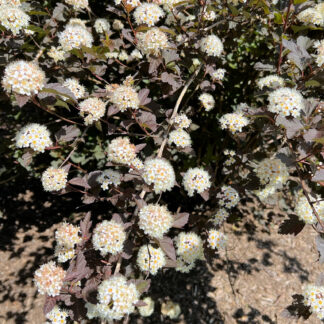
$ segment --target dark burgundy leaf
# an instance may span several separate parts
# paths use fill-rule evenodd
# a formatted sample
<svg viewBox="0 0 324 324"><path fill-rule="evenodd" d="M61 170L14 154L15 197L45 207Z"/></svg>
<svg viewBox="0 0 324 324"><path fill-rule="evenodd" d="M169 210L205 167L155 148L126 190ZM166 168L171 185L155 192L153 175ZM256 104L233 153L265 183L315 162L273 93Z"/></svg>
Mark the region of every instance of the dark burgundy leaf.
<svg viewBox="0 0 324 324"><path fill-rule="evenodd" d="M299 234L303 229L305 225L305 223L299 219L296 215L291 214L290 216L289 214L289 219L284 220L283 223L280 224L278 232L280 234L294 234L295 236Z"/></svg>
<svg viewBox="0 0 324 324"><path fill-rule="evenodd" d="M302 129L303 127L302 123L298 119L294 118L288 118L281 116L277 116L276 123L278 125L282 125L286 128L287 138L290 139L294 137L298 132L298 131Z"/></svg>
<svg viewBox="0 0 324 324"><path fill-rule="evenodd" d="M66 306L71 306L73 303L71 299L72 296L68 294L63 294L59 295L59 300L64 302Z"/></svg>
<svg viewBox="0 0 324 324"><path fill-rule="evenodd" d="M319 182L324 181L324 169L319 169L319 171L318 169L312 178L312 181L317 182Z"/></svg>
<svg viewBox="0 0 324 324"><path fill-rule="evenodd" d="M16 101L18 105L20 108L24 106L28 101L30 98L30 97L23 95L21 95L15 94Z"/></svg>
<svg viewBox="0 0 324 324"><path fill-rule="evenodd" d="M145 148L147 144L145 143L137 145L136 146L136 153L138 153Z"/></svg>
<svg viewBox="0 0 324 324"><path fill-rule="evenodd" d="M208 201L210 197L209 192L209 190L206 190L201 193L200 194L201 197L206 201Z"/></svg>
<svg viewBox="0 0 324 324"><path fill-rule="evenodd" d="M159 244L161 248L164 252L171 260L176 261L176 254L172 239L168 237L163 237L163 238L159 240Z"/></svg>
<svg viewBox="0 0 324 324"><path fill-rule="evenodd" d="M75 303L70 307L71 312L70 310L69 314L72 320L79 322L85 318L86 318L87 311L84 301L81 299L75 299Z"/></svg>
<svg viewBox="0 0 324 324"><path fill-rule="evenodd" d="M116 222L120 224L124 224L123 223L122 219L120 215L116 213L115 212L112 216L112 220L114 220Z"/></svg>
<svg viewBox="0 0 324 324"><path fill-rule="evenodd" d="M48 83L50 84L46 84L44 89L42 91L38 93L38 97L41 99L43 99L47 97L62 97L65 99L69 99L75 102L77 102L75 95L67 88L58 83Z"/></svg>
<svg viewBox="0 0 324 324"><path fill-rule="evenodd" d="M88 184L86 180L83 178L75 177L77 178L73 178L69 180L69 183L72 185L80 186L86 188L84 189L89 189L91 188Z"/></svg>
<svg viewBox="0 0 324 324"><path fill-rule="evenodd" d="M147 104L151 102L151 98L148 97L150 91L148 90L150 89L141 89L138 94L139 99L140 103L141 106L145 106Z"/></svg>
<svg viewBox="0 0 324 324"><path fill-rule="evenodd" d="M45 315L53 309L56 304L57 300L57 299L58 298L54 297L47 296L43 307L43 311Z"/></svg>
<svg viewBox="0 0 324 324"><path fill-rule="evenodd" d="M113 105L111 107L110 105L107 112L107 116L109 117L114 115L120 112L120 110L116 107L118 106Z"/></svg>
<svg viewBox="0 0 324 324"><path fill-rule="evenodd" d="M91 212L88 212L84 218L80 223L80 228L82 235L82 237L83 241L87 241L89 239L90 235L90 229L92 225L91 216Z"/></svg>
<svg viewBox="0 0 324 324"><path fill-rule="evenodd" d="M80 131L75 125L71 125L69 126L63 126L55 135L55 137L57 141L61 141L68 142L73 140L80 135Z"/></svg>
<svg viewBox="0 0 324 324"><path fill-rule="evenodd" d="M97 290L99 283L97 279L95 278L90 278L86 283L85 287L82 291L82 293L84 300L90 303L95 304L98 302L97 297Z"/></svg>
<svg viewBox="0 0 324 324"><path fill-rule="evenodd" d="M166 262L165 267L168 268L176 268L177 266L177 262L175 260L167 259L166 258Z"/></svg>
<svg viewBox="0 0 324 324"><path fill-rule="evenodd" d="M33 156L33 152L31 151L27 151L27 152L23 154L21 158L21 162L22 166L27 167L31 164Z"/></svg>
<svg viewBox="0 0 324 324"><path fill-rule="evenodd" d="M99 185L97 181L97 179L102 173L102 171L96 170L98 171L93 171L88 174L87 178L87 182L90 187L93 188Z"/></svg>
<svg viewBox="0 0 324 324"><path fill-rule="evenodd" d="M142 127L147 127L151 129L152 131L156 131L156 130L158 126L156 120L156 116L152 113L144 111L140 111L138 115L138 121L140 122Z"/></svg>
<svg viewBox="0 0 324 324"><path fill-rule="evenodd" d="M165 83L167 83L172 86L172 88L173 92L174 92L182 86L182 82L179 82L178 77L174 74L169 73L165 72L164 71L161 75L161 81Z"/></svg>
<svg viewBox="0 0 324 324"><path fill-rule="evenodd" d="M67 163L67 164L62 167L62 168L64 171L69 172L70 168L71 168L71 164L69 163Z"/></svg>
<svg viewBox="0 0 324 324"><path fill-rule="evenodd" d="M189 213L179 213L174 216L173 227L178 228L182 228L187 224L189 217Z"/></svg>

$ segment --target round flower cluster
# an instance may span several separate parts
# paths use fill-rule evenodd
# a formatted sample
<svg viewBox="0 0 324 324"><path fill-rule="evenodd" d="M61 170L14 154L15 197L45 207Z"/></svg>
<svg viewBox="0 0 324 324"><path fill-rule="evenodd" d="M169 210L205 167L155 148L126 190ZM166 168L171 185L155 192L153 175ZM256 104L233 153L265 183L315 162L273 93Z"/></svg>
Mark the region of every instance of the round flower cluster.
<svg viewBox="0 0 324 324"><path fill-rule="evenodd" d="M80 103L79 107L80 109L80 114L83 118L84 117L86 113L87 115L84 119L85 125L89 125L93 124L93 122L97 121L104 116L106 108L106 103L101 100L102 99L94 98L88 98Z"/></svg>
<svg viewBox="0 0 324 324"><path fill-rule="evenodd" d="M57 47L51 46L50 50L47 53L48 56L52 58L55 62L56 64L59 61L64 61L65 59L65 52L63 51L61 46Z"/></svg>
<svg viewBox="0 0 324 324"><path fill-rule="evenodd" d="M212 79L215 81L222 81L224 79L226 71L225 69L220 69L222 68L218 69L211 74Z"/></svg>
<svg viewBox="0 0 324 324"><path fill-rule="evenodd" d="M219 198L219 205L228 209L236 206L240 200L238 192L233 188L229 186L224 186L221 188L221 192L217 194L217 198Z"/></svg>
<svg viewBox="0 0 324 324"><path fill-rule="evenodd" d="M295 212L299 218L307 224L315 224L317 221L317 219L313 212L313 211L306 197L302 194L300 194L297 200L297 203L295 208ZM313 203L313 206L317 212L320 218L320 219L324 221L324 201L320 201L316 203ZM321 199L318 195L315 200L319 200Z"/></svg>
<svg viewBox="0 0 324 324"><path fill-rule="evenodd" d="M138 24L145 24L151 27L153 26L165 15L163 10L157 5L153 3L144 3L136 8L134 15L135 22Z"/></svg>
<svg viewBox="0 0 324 324"><path fill-rule="evenodd" d="M289 173L286 165L278 159L272 159L266 158L259 163L254 170L260 181L262 185L267 185L269 184L279 189L288 181Z"/></svg>
<svg viewBox="0 0 324 324"><path fill-rule="evenodd" d="M68 24L63 32L60 33L59 38L59 42L61 45L64 51L69 51L75 48L79 49L83 46L88 47L92 47L93 39L92 35L88 32L86 28L80 25L74 24Z"/></svg>
<svg viewBox="0 0 324 324"><path fill-rule="evenodd" d="M63 286L63 281L65 277L66 273L60 266L56 266L55 262L51 261L45 264L44 264L35 272L34 276L34 280L39 293L43 295L46 294L53 297L59 295L60 291Z"/></svg>
<svg viewBox="0 0 324 324"><path fill-rule="evenodd" d="M130 163L130 165L133 169L140 170L144 169L144 165L142 161L138 158L133 159Z"/></svg>
<svg viewBox="0 0 324 324"><path fill-rule="evenodd" d="M258 79L256 83L260 90L261 88L261 90L265 87L270 88L274 88L283 87L285 82L284 83L284 79L276 75L271 75Z"/></svg>
<svg viewBox="0 0 324 324"><path fill-rule="evenodd" d="M102 256L104 256L108 253L114 255L121 252L123 248L124 242L126 238L126 233L125 233L123 225L118 223L113 220L109 221L105 220L103 222L99 223L96 227L93 232L93 237L92 239L95 250L99 250Z"/></svg>
<svg viewBox="0 0 324 324"><path fill-rule="evenodd" d="M67 24L67 26L79 26L84 28L85 29L86 29L86 25L87 21L77 18L72 18L72 20L71 18Z"/></svg>
<svg viewBox="0 0 324 324"><path fill-rule="evenodd" d="M209 21L214 21L217 17L216 12L212 10L208 11L201 12L202 16L203 19Z"/></svg>
<svg viewBox="0 0 324 324"><path fill-rule="evenodd" d="M134 109L138 109L139 107L140 101L138 95L138 94L134 88L130 86L121 85L115 89L113 89L112 94L110 99L113 104L121 111L123 112L124 111L128 108Z"/></svg>
<svg viewBox="0 0 324 324"><path fill-rule="evenodd" d="M148 272L153 275L156 275L159 269L163 268L164 265L165 267L166 261L165 256L161 248L155 248L151 245L144 245L139 249L137 259L137 263L142 272Z"/></svg>
<svg viewBox="0 0 324 324"><path fill-rule="evenodd" d="M186 233L182 232L176 237L177 254L184 263L190 264L194 263L197 259L202 259L203 257L203 243L201 238L196 234L192 232L191 232Z"/></svg>
<svg viewBox="0 0 324 324"><path fill-rule="evenodd" d="M269 102L268 108L270 112L276 113L283 116L288 116L299 117L302 110L304 110L304 101L302 95L296 90L288 88L280 88L270 93L268 98Z"/></svg>
<svg viewBox="0 0 324 324"><path fill-rule="evenodd" d="M215 101L212 95L211 95L207 93L204 93L199 96L199 99L201 103L205 109L207 111L208 111L212 110L215 106Z"/></svg>
<svg viewBox="0 0 324 324"><path fill-rule="evenodd" d="M100 19L96 19L94 26L95 29L98 34L105 33L106 33L110 30L110 26L109 22L105 19L104 19L98 18Z"/></svg>
<svg viewBox="0 0 324 324"><path fill-rule="evenodd" d="M65 222L56 230L55 234L55 238L58 244L58 245L63 246L67 248L72 248L81 241L81 237L79 236L80 232L80 228L71 224Z"/></svg>
<svg viewBox="0 0 324 324"><path fill-rule="evenodd" d="M176 262L176 266L175 270L182 273L189 273L195 266L195 262L188 262L184 261L182 257L178 257Z"/></svg>
<svg viewBox="0 0 324 324"><path fill-rule="evenodd" d="M34 63L21 60L14 62L10 63L5 69L4 74L2 81L2 86L8 93L13 92L17 94L30 96L36 94L44 87L45 81L45 75L43 71Z"/></svg>
<svg viewBox="0 0 324 324"><path fill-rule="evenodd" d="M152 315L154 311L154 308L155 304L151 297L147 297L142 300L146 305L145 306L141 306L138 308L140 315L144 317L148 317Z"/></svg>
<svg viewBox="0 0 324 324"><path fill-rule="evenodd" d="M208 231L208 236L207 240L209 245L212 249L216 249L217 248L218 250L223 249L225 249L227 238L223 233L214 229L212 229Z"/></svg>
<svg viewBox="0 0 324 324"><path fill-rule="evenodd" d="M171 320L174 320L178 318L181 313L181 309L179 304L177 303L175 303L170 300L169 299L166 303L162 303L161 308L161 312L164 316L168 316Z"/></svg>
<svg viewBox="0 0 324 324"><path fill-rule="evenodd" d="M151 54L156 56L160 55L161 51L169 46L168 41L167 35L158 28L155 27L145 32L142 32L137 34L138 42L137 46L142 53L147 55Z"/></svg>
<svg viewBox="0 0 324 324"><path fill-rule="evenodd" d="M148 235L154 238L162 238L165 233L167 233L173 224L173 217L169 210L164 206L150 204L143 207L139 212L139 227Z"/></svg>
<svg viewBox="0 0 324 324"><path fill-rule="evenodd" d="M164 159L160 158L154 158L145 162L143 174L142 176L145 182L149 185L153 184L153 190L158 194L162 192L169 191L174 187L175 183L175 175L174 170L170 162Z"/></svg>
<svg viewBox="0 0 324 324"><path fill-rule="evenodd" d="M227 210L223 208L220 208L216 213L213 218L213 221L215 225L219 225L223 223L229 216L229 214Z"/></svg>
<svg viewBox="0 0 324 324"><path fill-rule="evenodd" d="M276 195L277 187L274 185L270 184L261 189L254 191L255 195L259 198L261 202L272 205L276 203Z"/></svg>
<svg viewBox="0 0 324 324"><path fill-rule="evenodd" d="M204 170L196 167L197 168L191 168L187 170L183 177L183 185L189 196L192 197L195 191L197 191L197 193L201 193L206 190L210 188L211 184L210 180L210 176L207 171Z"/></svg>
<svg viewBox="0 0 324 324"><path fill-rule="evenodd" d="M58 191L65 188L67 182L67 178L68 174L64 169L58 168L49 167L48 169L43 172L41 180L42 180L42 184L45 191Z"/></svg>
<svg viewBox="0 0 324 324"><path fill-rule="evenodd" d="M320 40L322 41L316 41L314 44L315 49L316 47L317 52L316 57L315 55L317 65L320 67L324 64L324 40Z"/></svg>
<svg viewBox="0 0 324 324"><path fill-rule="evenodd" d="M122 30L124 28L124 24L120 21L121 20L115 19L113 22L112 26L114 30Z"/></svg>
<svg viewBox="0 0 324 324"><path fill-rule="evenodd" d="M174 125L178 128L182 128L182 129L190 127L191 121L185 114L180 114L175 117L173 121Z"/></svg>
<svg viewBox="0 0 324 324"><path fill-rule="evenodd" d="M53 144L50 138L50 133L46 127L38 124L34 123L25 126L17 133L16 138L16 146L19 148L24 148L29 147L36 151L40 152L44 152L45 148L50 146Z"/></svg>
<svg viewBox="0 0 324 324"><path fill-rule="evenodd" d="M88 0L65 0L65 2L69 5L73 6L75 10L80 9L84 9L88 7Z"/></svg>
<svg viewBox="0 0 324 324"><path fill-rule="evenodd" d="M121 182L121 174L117 171L115 171L111 169L101 172L103 173L97 178L97 181L101 184L101 188L104 190L108 190L109 189L109 185L118 186Z"/></svg>
<svg viewBox="0 0 324 324"><path fill-rule="evenodd" d="M210 35L206 37L205 37L201 40L200 47L203 52L210 56L214 56L217 57L221 56L222 53L224 48L223 49L223 45L220 39L215 35Z"/></svg>
<svg viewBox="0 0 324 324"><path fill-rule="evenodd" d="M191 141L190 135L185 131L183 129L179 128L170 132L168 142L169 145L172 145L173 143L178 147L184 148L186 147L190 147L192 142Z"/></svg>
<svg viewBox="0 0 324 324"><path fill-rule="evenodd" d="M248 118L244 116L244 114L240 112L235 112L231 113L228 113L224 115L219 119L220 125L222 129L228 129L231 133L235 134L237 132L241 132L243 127L247 126L250 122Z"/></svg>
<svg viewBox="0 0 324 324"><path fill-rule="evenodd" d="M311 285L307 285L304 289L303 293L304 299L304 303L306 306L310 306L312 312L316 314L319 319L323 320L324 318L324 287L320 286Z"/></svg>
<svg viewBox="0 0 324 324"><path fill-rule="evenodd" d="M135 159L136 155L136 149L135 145L130 143L130 141L128 137L119 137L115 139L114 139L109 143L108 150L108 160L114 163L120 164L124 164L128 165Z"/></svg>
<svg viewBox="0 0 324 324"><path fill-rule="evenodd" d="M48 319L53 324L66 324L66 318L68 317L68 313L66 309L61 310L56 304L53 309L49 312L46 315L46 319Z"/></svg>
<svg viewBox="0 0 324 324"><path fill-rule="evenodd" d="M0 24L13 33L13 35L17 35L21 30L28 27L30 19L29 15L28 15L22 10L17 7L9 6L0 6Z"/></svg>
<svg viewBox="0 0 324 324"><path fill-rule="evenodd" d="M77 79L73 78L69 78L64 81L63 86L67 88L72 92L76 99L80 99L84 97L85 95L85 87L81 85ZM63 97L64 100L68 99L66 98L68 97Z"/></svg>
<svg viewBox="0 0 324 324"><path fill-rule="evenodd" d="M227 148L224 152L225 157L226 156L229 156L227 160L224 161L224 165L226 166L230 166L234 164L236 161L234 157L236 154L234 150L227 150Z"/></svg>
<svg viewBox="0 0 324 324"><path fill-rule="evenodd" d="M321 2L314 7L308 8L304 10L297 15L298 20L304 23L308 24L312 24L320 26L324 26L324 4Z"/></svg>
<svg viewBox="0 0 324 324"><path fill-rule="evenodd" d="M139 294L134 283L128 283L125 277L121 275L117 276L113 276L108 279L103 281L98 287L98 298L99 302L96 306L97 310L95 312L103 319L109 321L122 319L124 316L129 314L135 311L135 305L139 299Z"/></svg>

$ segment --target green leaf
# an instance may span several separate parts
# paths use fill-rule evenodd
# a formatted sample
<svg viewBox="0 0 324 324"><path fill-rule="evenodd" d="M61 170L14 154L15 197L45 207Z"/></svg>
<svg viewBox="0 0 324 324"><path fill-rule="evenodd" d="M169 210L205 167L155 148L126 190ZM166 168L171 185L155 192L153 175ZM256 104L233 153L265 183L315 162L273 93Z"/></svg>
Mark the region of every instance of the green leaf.
<svg viewBox="0 0 324 324"><path fill-rule="evenodd" d="M67 110L71 110L70 109L67 103L61 100L57 100L55 104L53 105L56 106L63 107L67 109Z"/></svg>
<svg viewBox="0 0 324 324"><path fill-rule="evenodd" d="M308 80L310 81L306 81L305 84L306 87L317 87L321 85L320 82L319 82L315 80Z"/></svg>
<svg viewBox="0 0 324 324"><path fill-rule="evenodd" d="M28 14L31 15L47 16L48 16L50 15L46 12L42 11L29 11Z"/></svg>
<svg viewBox="0 0 324 324"><path fill-rule="evenodd" d="M237 8L230 4L228 4L228 6L233 16L238 16L239 14L239 12Z"/></svg>
<svg viewBox="0 0 324 324"><path fill-rule="evenodd" d="M46 32L44 31L45 30L37 26L31 25L30 25L26 28L29 30L36 32L40 34L46 34Z"/></svg>
<svg viewBox="0 0 324 324"><path fill-rule="evenodd" d="M293 25L291 27L294 33L295 33L305 30L309 29L309 26L304 26L306 25L301 26Z"/></svg>
<svg viewBox="0 0 324 324"><path fill-rule="evenodd" d="M313 140L316 142L322 144L324 144L324 137L320 137L322 138L317 138Z"/></svg>
<svg viewBox="0 0 324 324"><path fill-rule="evenodd" d="M175 32L173 30L166 28L158 28L163 32L168 33L174 35L172 36L177 36Z"/></svg>
<svg viewBox="0 0 324 324"><path fill-rule="evenodd" d="M278 12L274 12L274 22L277 24L281 24L283 23L283 19L281 14Z"/></svg>
<svg viewBox="0 0 324 324"><path fill-rule="evenodd" d="M292 2L296 5L306 2L308 0L295 0Z"/></svg>
<svg viewBox="0 0 324 324"><path fill-rule="evenodd" d="M52 93L53 94L60 96L66 97L73 101L74 101L74 99L68 95L67 95L64 93L62 93L56 90L49 88L43 88L40 92Z"/></svg>

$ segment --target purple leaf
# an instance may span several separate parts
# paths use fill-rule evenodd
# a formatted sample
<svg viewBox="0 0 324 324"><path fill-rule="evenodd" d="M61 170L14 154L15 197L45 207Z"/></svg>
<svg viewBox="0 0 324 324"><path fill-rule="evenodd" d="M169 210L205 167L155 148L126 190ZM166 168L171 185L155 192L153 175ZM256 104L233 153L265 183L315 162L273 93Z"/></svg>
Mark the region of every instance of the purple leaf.
<svg viewBox="0 0 324 324"><path fill-rule="evenodd" d="M159 240L159 244L161 248L164 252L171 260L176 261L176 254L172 239L168 237L163 237L163 238Z"/></svg>
<svg viewBox="0 0 324 324"><path fill-rule="evenodd" d="M201 197L206 201L208 201L210 197L209 196L209 190L208 189L206 190L201 193L200 194Z"/></svg>
<svg viewBox="0 0 324 324"><path fill-rule="evenodd" d="M305 225L305 223L299 219L296 215L289 215L289 219L284 220L280 225L279 228L278 233L281 234L294 234L295 236L299 234L303 229Z"/></svg>
<svg viewBox="0 0 324 324"><path fill-rule="evenodd" d="M110 105L107 112L107 116L109 117L114 115L120 112L120 110L116 107L118 106L113 105L111 107Z"/></svg>
<svg viewBox="0 0 324 324"><path fill-rule="evenodd" d="M88 185L87 181L83 178L75 177L77 178L73 178L69 180L69 182L70 184L80 186L86 188L84 189L88 189L92 188Z"/></svg>
<svg viewBox="0 0 324 324"><path fill-rule="evenodd" d="M177 228L181 228L185 226L187 224L189 217L189 213L179 213L174 216L173 227Z"/></svg>
<svg viewBox="0 0 324 324"><path fill-rule="evenodd" d="M15 94L16 101L18 105L20 108L24 106L28 101L31 98L28 96Z"/></svg>
<svg viewBox="0 0 324 324"><path fill-rule="evenodd" d="M319 182L324 181L324 169L320 169L318 170L317 170L315 174L312 178L312 181L317 182Z"/></svg>
<svg viewBox="0 0 324 324"><path fill-rule="evenodd" d="M63 126L55 135L55 137L57 141L61 141L68 142L73 140L80 135L80 131L76 126L72 125L68 126Z"/></svg>
<svg viewBox="0 0 324 324"><path fill-rule="evenodd" d="M138 301L134 304L134 305L138 307L146 306L147 305L144 301L140 300Z"/></svg>
<svg viewBox="0 0 324 324"><path fill-rule="evenodd" d="M92 225L91 216L91 212L88 212L84 218L80 223L80 228L82 235L82 237L83 241L87 241L90 237L90 229Z"/></svg>
<svg viewBox="0 0 324 324"><path fill-rule="evenodd" d="M150 91L148 90L150 89L141 89L138 94L138 96L140 103L141 106L145 106L147 104L151 102L151 98L148 97Z"/></svg>
<svg viewBox="0 0 324 324"><path fill-rule="evenodd" d="M122 219L120 215L116 213L115 212L112 216L112 220L114 220L116 222L120 224L124 224L123 223Z"/></svg>
<svg viewBox="0 0 324 324"><path fill-rule="evenodd" d="M136 153L138 153L145 148L147 144L145 143L137 145L136 146Z"/></svg>
<svg viewBox="0 0 324 324"><path fill-rule="evenodd" d="M43 311L45 315L53 309L56 304L57 300L57 299L58 298L54 297L47 296L43 307Z"/></svg>
<svg viewBox="0 0 324 324"><path fill-rule="evenodd" d="M156 116L152 113L144 111L140 111L138 115L138 121L141 123L142 127L147 127L151 129L152 131L156 131L158 126L156 120Z"/></svg>

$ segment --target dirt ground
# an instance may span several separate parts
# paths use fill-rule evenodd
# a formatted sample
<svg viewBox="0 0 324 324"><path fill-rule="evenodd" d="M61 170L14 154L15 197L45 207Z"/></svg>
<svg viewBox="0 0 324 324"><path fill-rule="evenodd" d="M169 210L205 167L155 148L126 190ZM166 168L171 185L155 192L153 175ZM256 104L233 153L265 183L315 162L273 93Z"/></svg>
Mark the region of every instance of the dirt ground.
<svg viewBox="0 0 324 324"><path fill-rule="evenodd" d="M307 321L299 320L285 319L280 316L281 311L293 301L291 295L301 292L302 286L309 282L314 282L321 270L314 244L316 234L311 227L306 227L297 237L277 234L279 225L284 216L274 214L270 222L267 215L257 221L250 216L246 217L239 227L227 223L224 228L228 236L228 252L221 253L212 266L202 263L187 276L169 270L161 280L157 277L156 284L151 287L151 295L158 300L154 314L149 318L143 320L136 316L130 318L130 323L249 323L321 323L313 314ZM0 272L0 324L43 324L45 320L42 311L43 297L37 294L32 281L33 272L43 263L49 260L52 254L54 232L56 227L54 218L52 226L41 226L41 222L29 227L20 226L19 220L9 222L6 215L3 220L0 256L1 263ZM161 301L170 298L181 305L182 313L178 321L163 318L159 310ZM21 201L16 211L28 218L36 207L31 193L26 192L24 196L16 197L16 203ZM54 212L57 217L62 219L61 214L47 201L41 213L47 217ZM7 227L6 222L12 224Z"/></svg>

